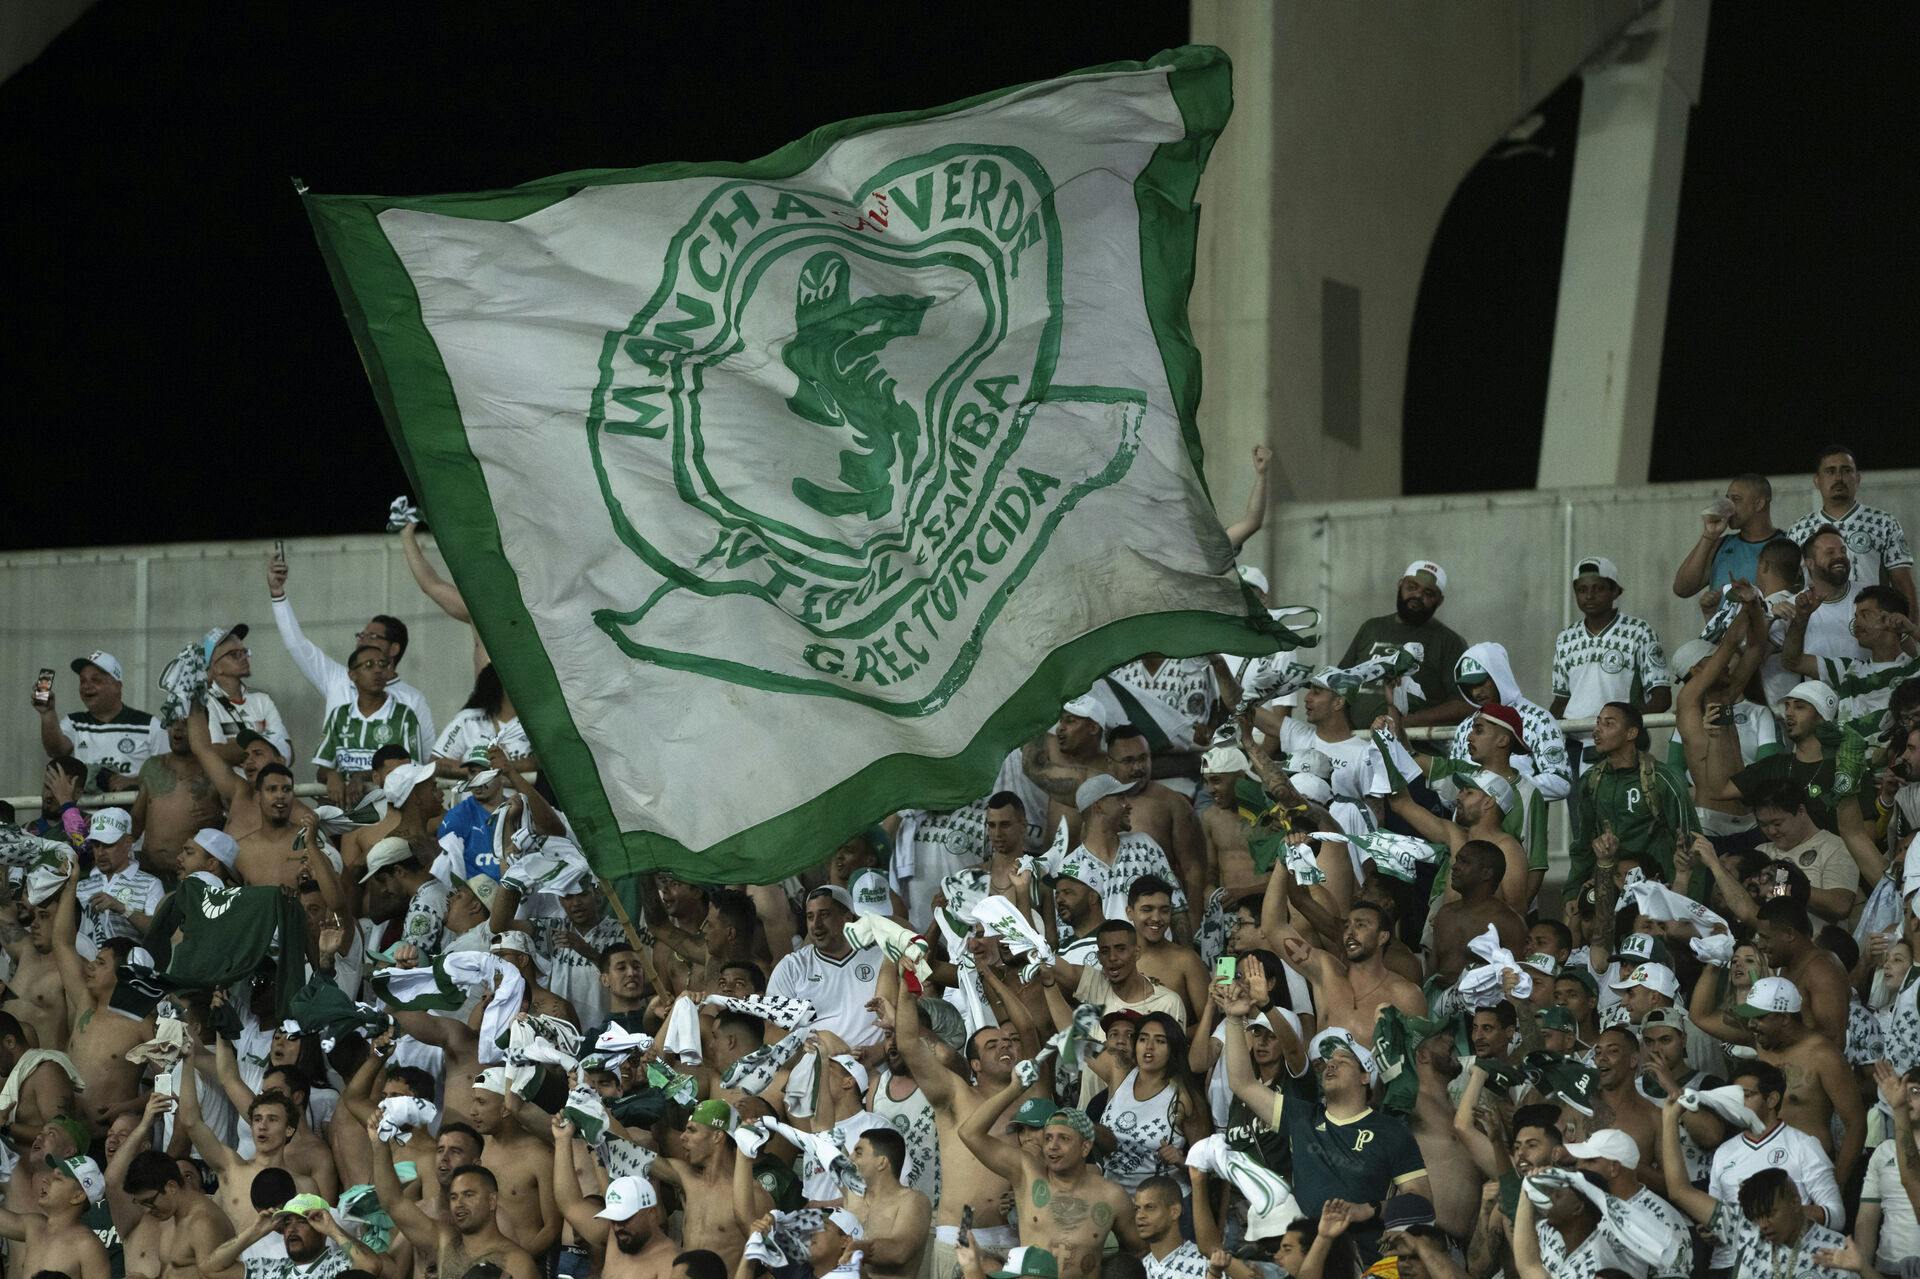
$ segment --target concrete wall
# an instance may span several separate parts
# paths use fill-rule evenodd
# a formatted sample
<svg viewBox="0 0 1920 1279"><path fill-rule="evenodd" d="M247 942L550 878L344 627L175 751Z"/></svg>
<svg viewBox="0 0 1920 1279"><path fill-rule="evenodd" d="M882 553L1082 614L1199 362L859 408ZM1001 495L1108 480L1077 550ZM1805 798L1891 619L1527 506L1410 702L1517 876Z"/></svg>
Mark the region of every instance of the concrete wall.
<svg viewBox="0 0 1920 1279"><path fill-rule="evenodd" d="M1613 558L1624 579L1620 609L1654 624L1669 650L1698 633L1702 622L1697 604L1671 594L1672 574L1700 532L1700 510L1725 488L1724 481L1624 488L1590 488L1283 506L1268 519L1269 549L1242 558L1268 572L1276 602L1311 604L1323 610L1324 657L1337 659L1360 621L1391 611L1399 572L1414 558L1431 558L1448 570L1451 586L1439 617L1468 641L1496 640L1507 645L1524 692L1544 706L1549 700L1553 637L1577 618L1570 587L1572 563L1588 555ZM1920 470L1868 473L1862 500L1900 517L1912 535L1920 530ZM1784 528L1817 506L1810 475L1774 476L1773 520Z"/></svg>
<svg viewBox="0 0 1920 1279"><path fill-rule="evenodd" d="M1198 192L1203 211L1191 316L1207 377L1199 415L1209 451L1208 475L1217 506L1230 519L1245 507L1251 477L1245 461L1252 444L1269 443L1277 454L1274 495L1283 499L1382 497L1400 493L1402 403L1414 306L1433 237L1457 186L1483 154L1643 9L1635 0L1477 0L1470 4L1382 5L1306 0L1270 5L1239 0L1193 0L1192 38L1223 47L1234 61L1236 109ZM1322 304L1329 284L1348 309L1330 334ZM1324 360L1340 386L1322 378Z"/></svg>
<svg viewBox="0 0 1920 1279"><path fill-rule="evenodd" d="M268 690L282 709L301 761L312 758L323 708L322 698L296 670L278 638L268 601L264 570L271 543L237 542L22 553L0 556L0 687L18 690L0 701L11 710L0 718L0 794L39 793L38 768L44 759L28 695L39 667L56 668L56 709L78 709L76 678L66 669L71 659L101 648L119 657L125 669L125 699L135 707L154 711L162 700L155 681L170 659L213 624L249 622L254 685ZM415 586L396 537L366 536L289 543L289 595L308 637L344 662L357 632L374 612L398 616L410 629L410 646L401 669L427 696L441 725L462 705L473 685L470 629L442 614ZM313 770L301 762L296 775L310 781Z"/></svg>

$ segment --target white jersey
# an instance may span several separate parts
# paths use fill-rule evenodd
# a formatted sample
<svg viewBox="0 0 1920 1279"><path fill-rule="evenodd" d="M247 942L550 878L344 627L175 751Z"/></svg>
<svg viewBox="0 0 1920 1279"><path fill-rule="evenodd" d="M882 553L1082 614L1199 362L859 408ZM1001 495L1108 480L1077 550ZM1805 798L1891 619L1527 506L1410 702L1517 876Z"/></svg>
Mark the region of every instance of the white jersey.
<svg viewBox="0 0 1920 1279"><path fill-rule="evenodd" d="M1144 876L1157 876L1172 886L1172 908L1176 913L1187 909L1188 903L1181 879L1175 872L1167 855L1155 839L1143 832L1127 831L1119 836L1115 858L1107 866L1103 907L1106 919L1127 920L1128 892L1135 881ZM1071 856L1082 855L1105 862L1099 855L1081 844Z"/></svg>
<svg viewBox="0 0 1920 1279"><path fill-rule="evenodd" d="M208 713L209 737L216 743L231 741L243 730L251 730L284 747L290 742L282 714L271 696L263 691L241 685L241 696L237 701L229 698L218 686L210 684L203 700Z"/></svg>
<svg viewBox="0 0 1920 1279"><path fill-rule="evenodd" d="M1150 1250L1141 1256L1146 1279L1204 1279L1208 1271L1208 1260L1192 1240L1184 1240L1164 1258L1156 1258Z"/></svg>
<svg viewBox="0 0 1920 1279"><path fill-rule="evenodd" d="M864 1006L874 997L877 979L885 957L880 947L862 947L837 960L823 955L811 943L796 950L779 961L768 980L767 995L810 1001L819 1013L818 1028L831 1031L856 1050L882 1038L875 1016Z"/></svg>
<svg viewBox="0 0 1920 1279"><path fill-rule="evenodd" d="M1894 1141L1890 1138L1875 1148L1870 1159L1861 1193L1861 1204L1878 1203L1881 1209L1881 1218L1876 1267L1886 1274L1893 1273L1901 1259L1920 1256L1920 1224L1916 1220L1914 1204L1905 1191L1899 1175Z"/></svg>
<svg viewBox="0 0 1920 1279"><path fill-rule="evenodd" d="M1871 656L1853 635L1854 601L1862 585L1855 581L1837 598L1821 603L1809 617L1803 642L1803 653L1809 657L1865 661Z"/></svg>
<svg viewBox="0 0 1920 1279"><path fill-rule="evenodd" d="M1910 567L1913 561L1905 532L1899 520L1890 513L1858 503L1843 516L1834 520L1818 508L1787 529L1787 537L1803 547L1818 529L1830 523L1838 529L1847 545L1852 579L1858 585L1872 585L1881 582L1883 569Z"/></svg>
<svg viewBox="0 0 1920 1279"><path fill-rule="evenodd" d="M1723 1204L1737 1204L1739 1188L1749 1176L1769 1168L1785 1169L1804 1200L1824 1206L1828 1222L1845 1222L1844 1206L1831 1160L1816 1138L1781 1121L1763 1137L1755 1138L1749 1133L1738 1134L1721 1145L1713 1155L1707 1193ZM1710 1265L1714 1269L1724 1269L1732 1264L1733 1252L1726 1244L1718 1244Z"/></svg>
<svg viewBox="0 0 1920 1279"><path fill-rule="evenodd" d="M1666 656L1657 632L1642 619L1618 613L1610 624L1595 635L1583 620L1561 631L1555 642L1551 676L1553 695L1569 699L1564 713L1568 718L1593 717L1607 702L1643 702L1651 689L1671 686Z"/></svg>
<svg viewBox="0 0 1920 1279"><path fill-rule="evenodd" d="M1368 733L1358 732L1341 742L1331 742L1319 737L1312 725L1299 718L1290 716L1281 722L1280 745L1289 754L1316 751L1326 756L1334 765L1330 785L1337 798L1366 807L1363 802L1367 797L1390 795L1391 788L1380 752Z"/></svg>
<svg viewBox="0 0 1920 1279"><path fill-rule="evenodd" d="M80 933L97 949L112 937L123 937L139 941L145 934L130 921L130 914L137 913L152 917L166 891L160 880L140 868L137 863L131 863L126 868L108 877L97 867L77 884L76 895L81 910ZM110 909L95 910L89 903L97 896L104 893L125 907L127 914Z"/></svg>
<svg viewBox="0 0 1920 1279"><path fill-rule="evenodd" d="M449 722L432 745L432 756L463 764L469 752L476 746L489 746L498 741L509 757L522 758L531 754L531 743L517 718L502 721L494 719L478 708L462 708Z"/></svg>
<svg viewBox="0 0 1920 1279"><path fill-rule="evenodd" d="M889 1067L881 1067L871 1101L872 1111L886 1120L903 1138L912 1174L905 1184L927 1195L931 1203L939 1203L941 1183L937 1121L933 1106L916 1083L912 1092L903 1100L893 1100L888 1093L889 1086L896 1077Z"/></svg>
<svg viewBox="0 0 1920 1279"><path fill-rule="evenodd" d="M1114 1135L1115 1149L1101 1163L1104 1178L1132 1192L1150 1176L1176 1171L1160 1162L1158 1151L1178 1137L1172 1109L1179 1090L1168 1080L1156 1095L1145 1100L1135 1099L1138 1070L1130 1070L1119 1086L1111 1091L1100 1121Z"/></svg>

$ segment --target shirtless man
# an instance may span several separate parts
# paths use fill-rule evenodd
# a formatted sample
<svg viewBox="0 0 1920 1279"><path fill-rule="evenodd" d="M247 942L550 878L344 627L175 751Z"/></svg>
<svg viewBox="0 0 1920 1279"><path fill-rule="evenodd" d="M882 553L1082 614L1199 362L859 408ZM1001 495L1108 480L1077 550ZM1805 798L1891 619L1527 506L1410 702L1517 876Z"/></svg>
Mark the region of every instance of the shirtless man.
<svg viewBox="0 0 1920 1279"><path fill-rule="evenodd" d="M103 1135L116 1116L141 1111L140 1068L125 1060L127 1051L153 1037L155 1020L152 1014L139 1019L111 1007L110 1000L120 978L118 966L135 947L125 938L110 939L93 960L83 960L75 950L77 911L75 877L70 876L59 894L52 930L55 956L71 1022L67 1053L86 1086L76 1109L96 1135Z"/></svg>
<svg viewBox="0 0 1920 1279"><path fill-rule="evenodd" d="M1128 917L1134 924L1140 939L1139 970L1153 980L1179 994L1186 1004L1189 1025L1195 1022L1206 1000L1208 974L1195 949L1172 941L1172 886L1155 876L1142 876L1129 889Z"/></svg>
<svg viewBox="0 0 1920 1279"><path fill-rule="evenodd" d="M1062 819L1067 820L1070 844L1080 839L1080 813L1073 800L1079 786L1091 777L1112 771L1112 763L1103 749L1103 724L1093 716L1100 713L1099 703L1090 697L1082 697L1064 707L1056 727L1027 743L1021 750L1023 772L1050 798L1042 831L1054 832Z"/></svg>
<svg viewBox="0 0 1920 1279"><path fill-rule="evenodd" d="M1 1008L18 1019L30 1037L27 1046L54 1049L65 1048L69 1022L66 1014L58 964L54 957L52 925L58 902L48 901L36 906L29 903L23 892L12 904L20 923L7 922L5 948L14 965L13 975L5 984L7 998Z"/></svg>
<svg viewBox="0 0 1920 1279"><path fill-rule="evenodd" d="M683 1203L682 1243L686 1249L710 1249L732 1265L738 1264L747 1240L747 1222L773 1207L771 1198L756 1180L749 1185L751 1215L744 1220L734 1204L735 1161L741 1156L728 1134L735 1115L729 1103L711 1098L694 1107L682 1129L681 1140L685 1158L662 1157L655 1160L649 1172L654 1179L678 1186Z"/></svg>
<svg viewBox="0 0 1920 1279"><path fill-rule="evenodd" d="M1013 1078L1009 1049L981 1049L988 1055L968 1060L975 1078L966 1080L945 1065L917 1010L921 999L903 980L897 1016L882 1019L893 1024L895 1042L925 1097L934 1108L942 1175L941 1195L935 1218L934 1274L951 1275L962 1215L971 1206L975 1242L991 1250L1003 1251L1020 1241L1001 1203L1010 1186L1006 1175L987 1165L961 1133L964 1126L979 1115L984 1140L999 1145L1006 1123L1030 1089L1006 1086ZM989 1113L985 1111L991 1097L1007 1092ZM977 1033L968 1050L974 1052L982 1037Z"/></svg>
<svg viewBox="0 0 1920 1279"><path fill-rule="evenodd" d="M1620 1025L1601 1032L1592 1050L1595 1078L1593 1116L1588 1120L1567 1108L1562 1115L1584 1120L1588 1133L1611 1127L1628 1133L1640 1148L1642 1179L1652 1186L1655 1177L1664 1185L1664 1178L1658 1171L1660 1113L1638 1092L1639 1043L1631 1031Z"/></svg>
<svg viewBox="0 0 1920 1279"><path fill-rule="evenodd" d="M496 1178L500 1221L505 1234L536 1256L545 1256L558 1238L560 1217L552 1193L552 1156L547 1143L521 1126L511 1108L519 1100L509 1096L504 1068L494 1066L482 1072L470 1095L468 1121L485 1139L481 1163Z"/></svg>
<svg viewBox="0 0 1920 1279"><path fill-rule="evenodd" d="M1453 1050L1452 1023L1423 1023L1434 1029L1413 1046L1412 1058L1420 1086L1414 1109L1406 1118L1428 1172L1437 1222L1443 1229L1460 1238L1470 1237L1477 1211L1481 1177L1469 1152L1454 1133L1454 1107L1449 1100L1449 1088L1463 1069Z"/></svg>
<svg viewBox="0 0 1920 1279"><path fill-rule="evenodd" d="M0 1237L26 1243L20 1273L31 1275L46 1272L64 1274L73 1279L109 1279L110 1265L107 1250L84 1219L89 1207L105 1199L105 1180L97 1164L87 1156L77 1155L62 1161L51 1173L34 1180L35 1212L21 1213L0 1209Z"/></svg>
<svg viewBox="0 0 1920 1279"><path fill-rule="evenodd" d="M601 1266L594 1272L604 1279L672 1279L674 1258L682 1250L663 1230L657 1192L645 1177L621 1177L608 1185L604 1209L598 1212L581 1195L570 1153L575 1127L562 1115L553 1118L555 1156L553 1172L555 1190L569 1225L584 1242L605 1255Z"/></svg>
<svg viewBox="0 0 1920 1279"><path fill-rule="evenodd" d="M1472 958L1466 943L1484 934L1489 925L1495 926L1502 948L1524 954L1528 928L1522 918L1499 896L1508 858L1499 846L1476 839L1465 842L1455 853L1450 885L1461 897L1443 903L1432 917L1432 971L1442 975L1448 984L1456 982Z"/></svg>
<svg viewBox="0 0 1920 1279"><path fill-rule="evenodd" d="M135 839L145 838L139 861L142 868L153 874L174 875L178 849L197 829L216 824L221 816L220 799L210 776L194 754L188 738L187 721L182 718L168 726L169 753L151 756L138 772L138 793L131 811Z"/></svg>
<svg viewBox="0 0 1920 1279"><path fill-rule="evenodd" d="M522 924L500 932L490 947L491 953L514 967L527 986L527 1001L522 1008L538 1015L560 1018L579 1029L585 1030L579 1014L571 1002L553 993L537 981L541 975L535 960L533 938Z"/></svg>
<svg viewBox="0 0 1920 1279"><path fill-rule="evenodd" d="M1016 1078L975 1107L958 1129L963 1142L987 1169L1015 1187L1021 1244L1047 1249L1057 1258L1062 1279L1085 1279L1098 1273L1108 1233L1117 1233L1122 1251L1137 1255L1147 1248L1135 1224L1131 1198L1121 1186L1105 1180L1087 1158L1093 1144L1094 1123L1079 1109L1059 1109L1045 1122L1040 1135L1041 1155L1028 1155L1016 1139L992 1135L995 1118L1017 1102L1025 1090Z"/></svg>
<svg viewBox="0 0 1920 1279"><path fill-rule="evenodd" d="M654 899L658 909L648 912L650 923L665 930L684 935L702 935L709 908L705 892L701 887L663 873L656 876ZM679 994L691 988L698 975L698 966L664 941L655 940L651 948L652 966L664 993Z"/></svg>
<svg viewBox="0 0 1920 1279"><path fill-rule="evenodd" d="M466 1165L454 1170L447 1188L447 1202L439 1219L431 1218L404 1192L395 1169L392 1149L376 1137L379 1122L377 1116L366 1125L372 1148L372 1183L379 1201L419 1253L435 1256L440 1276L464 1276L473 1265L490 1262L512 1279L537 1279L541 1272L532 1255L500 1230L498 1222L502 1215L497 1177L482 1165Z"/></svg>
<svg viewBox="0 0 1920 1279"><path fill-rule="evenodd" d="M1280 918L1266 920L1265 927L1278 930L1286 964L1306 975L1313 989L1317 1025L1323 1029L1338 1027L1346 1030L1364 1047L1372 1047L1378 1008L1388 1003L1410 1017L1425 1017L1428 1005L1420 986L1395 973L1386 965L1385 950L1391 938L1391 923L1382 909L1372 903L1355 901L1348 910L1342 939L1343 959L1312 946L1286 921L1284 904L1279 909ZM1274 879L1289 878L1283 864L1275 864Z"/></svg>
<svg viewBox="0 0 1920 1279"><path fill-rule="evenodd" d="M1844 1045L1851 1000L1846 967L1836 954L1815 944L1813 926L1805 908L1782 896L1761 903L1755 938L1778 974L1790 982L1803 1000L1802 1020L1831 1044Z"/></svg>
<svg viewBox="0 0 1920 1279"><path fill-rule="evenodd" d="M1201 783L1213 802L1199 812L1198 819L1207 847L1208 863L1215 882L1230 894L1259 885L1260 879L1255 870L1249 843L1252 826L1240 811L1238 787L1250 765L1247 755L1236 747L1216 747L1203 756Z"/></svg>
<svg viewBox="0 0 1920 1279"><path fill-rule="evenodd" d="M225 832L237 841L257 831L262 823L259 805L253 800L255 780L260 769L271 764L286 766L287 760L275 743L251 730L243 730L234 740L241 748L242 753L238 771L218 755L210 736L205 705L197 703L189 713L186 722L190 748L226 810ZM299 809L307 807L302 801L294 800Z"/></svg>
<svg viewBox="0 0 1920 1279"><path fill-rule="evenodd" d="M279 1168L288 1173L300 1193L318 1193L320 1184L311 1176L288 1167L287 1147L299 1118L291 1101L279 1093L258 1096L246 1115L256 1147L253 1157L247 1160L220 1142L219 1137L203 1121L197 1088L185 1088L180 1095L177 1116L194 1148L219 1178L218 1201L236 1231L245 1231L255 1223L258 1210L253 1206L251 1190L255 1176L265 1168Z"/></svg>
<svg viewBox="0 0 1920 1279"><path fill-rule="evenodd" d="M1408 791L1393 795L1390 807L1422 838L1445 844L1455 858L1470 840L1491 844L1504 855L1504 867L1497 886L1500 899L1516 913L1525 913L1530 903L1530 880L1527 855L1519 840L1504 830L1502 824L1518 800L1518 792L1510 783L1487 770L1454 775L1457 791L1456 820L1440 819L1416 802Z"/></svg>
<svg viewBox="0 0 1920 1279"><path fill-rule="evenodd" d="M16 1103L11 1113L0 1116L5 1123L4 1134L20 1145L27 1144L53 1116L72 1113L75 1085L73 1077L57 1058L58 1053L39 1059L15 1085ZM0 1012L0 1080L9 1079L30 1050L25 1030L11 1014Z"/></svg>
<svg viewBox="0 0 1920 1279"><path fill-rule="evenodd" d="M400 832L402 817L400 807L389 802L387 812L374 823L345 832L339 846L345 874L350 886L356 884L365 871L367 855L377 842ZM375 753L369 778L370 785L385 788L393 770L411 762L403 749L397 747L384 747Z"/></svg>
<svg viewBox="0 0 1920 1279"><path fill-rule="evenodd" d="M1833 1161L1836 1177L1844 1186L1864 1148L1866 1113L1850 1067L1835 1044L1800 1020L1805 1013L1802 992L1785 977L1761 978L1748 993L1747 1000L1733 1011L1747 1022L1744 1027L1718 1013L1721 968L1706 966L1696 985L1690 1009L1699 1028L1726 1042L1757 1045L1759 1059L1780 1069L1787 1087L1779 1112L1784 1122L1816 1138ZM1832 1135L1832 1119L1838 1113L1843 1131L1837 1146Z"/></svg>
<svg viewBox="0 0 1920 1279"><path fill-rule="evenodd" d="M922 1256L928 1244L932 1209L927 1196L900 1183L900 1172L905 1160L905 1141L899 1133L888 1127L875 1127L862 1134L851 1152L851 1160L868 1188L864 1194L848 1194L846 1205L859 1220L862 1228L863 1274L867 1279L910 1279L920 1273Z"/></svg>
<svg viewBox="0 0 1920 1279"><path fill-rule="evenodd" d="M326 845L316 812L295 800L293 773L283 765L269 764L257 770L252 788L261 820L256 830L239 840L235 871L242 883L251 886L272 885L296 888L302 879L311 878L321 887L322 895L331 909L344 912L350 908L333 861L338 855Z"/></svg>
<svg viewBox="0 0 1920 1279"><path fill-rule="evenodd" d="M163 1152L145 1149L131 1159L124 1177L125 1190L147 1221L159 1227L155 1241L160 1268L152 1273L140 1269L134 1238L127 1234L127 1270L130 1275L156 1273L159 1279L192 1279L210 1271L204 1268L213 1251L236 1234L222 1209L206 1196L187 1190L178 1162Z"/></svg>
<svg viewBox="0 0 1920 1279"><path fill-rule="evenodd" d="M1110 732L1108 751L1112 775L1129 785L1128 798L1133 829L1151 836L1166 851L1181 879L1189 902L1204 902L1209 886L1206 844L1190 798L1152 779L1152 756L1146 737L1137 729L1127 724Z"/></svg>

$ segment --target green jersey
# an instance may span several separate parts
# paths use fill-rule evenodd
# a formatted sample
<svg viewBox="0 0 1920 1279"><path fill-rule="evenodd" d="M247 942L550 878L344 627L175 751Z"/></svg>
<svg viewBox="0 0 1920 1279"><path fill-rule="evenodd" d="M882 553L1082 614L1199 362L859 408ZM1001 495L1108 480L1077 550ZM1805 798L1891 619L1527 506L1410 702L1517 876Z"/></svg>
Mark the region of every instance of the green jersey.
<svg viewBox="0 0 1920 1279"><path fill-rule="evenodd" d="M1400 1119L1372 1108L1346 1120L1331 1119L1323 1104L1275 1092L1273 1126L1283 1133L1291 1156L1294 1194L1308 1220L1317 1220L1324 1203L1335 1198L1362 1204L1380 1204L1410 1182L1426 1176L1424 1161L1408 1126ZM1364 1258L1375 1256L1381 1231L1377 1219L1349 1227Z"/></svg>
<svg viewBox="0 0 1920 1279"><path fill-rule="evenodd" d="M388 695L383 705L369 714L361 714L355 698L334 707L323 722L321 742L312 762L340 773L363 773L371 771L373 756L382 746L395 745L406 750L410 759L419 762L428 760L427 744L417 712L398 698Z"/></svg>
<svg viewBox="0 0 1920 1279"><path fill-rule="evenodd" d="M1409 698L1408 711L1416 711L1452 700L1460 696L1452 683L1454 667L1467 648L1461 636L1434 619L1419 626L1410 626L1394 614L1370 619L1361 624L1338 664L1348 668L1393 648L1407 648L1420 660L1412 678L1419 684L1422 696ZM1349 698L1349 721L1363 732L1385 708L1385 699L1376 689L1356 693Z"/></svg>
<svg viewBox="0 0 1920 1279"><path fill-rule="evenodd" d="M1576 784L1573 795L1569 885L1583 884L1590 876L1595 863L1592 841L1609 830L1617 839L1620 852L1649 857L1660 866L1663 878L1671 878L1676 840L1699 832L1697 817L1688 787L1672 769L1641 751L1630 766L1617 769L1603 760L1595 762Z"/></svg>

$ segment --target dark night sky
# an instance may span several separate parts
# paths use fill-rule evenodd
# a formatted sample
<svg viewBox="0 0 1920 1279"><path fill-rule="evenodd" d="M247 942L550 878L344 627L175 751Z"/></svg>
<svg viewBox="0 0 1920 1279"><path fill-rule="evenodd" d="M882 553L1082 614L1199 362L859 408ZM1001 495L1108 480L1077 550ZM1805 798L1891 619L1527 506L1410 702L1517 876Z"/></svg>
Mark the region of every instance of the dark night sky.
<svg viewBox="0 0 1920 1279"><path fill-rule="evenodd" d="M1144 56L1187 39L1185 5L1162 2L1055 5L911 7L729 4L624 6L436 4L196 8L104 0L0 90L0 244L9 341L0 360L17 446L7 474L7 548L372 531L404 486L289 178L328 192L424 193L502 186L570 169L758 156L820 124L852 115L925 106L1099 62ZM1798 470L1811 435L1856 439L1868 466L1920 464L1914 428L1916 116L1904 73L1920 22L1910 7L1863 7L1824 23L1804 9L1720 6L1714 10L1704 94L1688 157L1653 479L1679 479L1749 468ZM1500 484L1527 485L1536 452L1550 318L1570 148L1549 159L1483 163L1437 242L1410 374L1451 367L1407 406L1410 423L1470 419L1481 437L1508 441ZM1456 451L1422 462L1423 488L1482 488L1490 478Z"/></svg>

